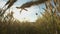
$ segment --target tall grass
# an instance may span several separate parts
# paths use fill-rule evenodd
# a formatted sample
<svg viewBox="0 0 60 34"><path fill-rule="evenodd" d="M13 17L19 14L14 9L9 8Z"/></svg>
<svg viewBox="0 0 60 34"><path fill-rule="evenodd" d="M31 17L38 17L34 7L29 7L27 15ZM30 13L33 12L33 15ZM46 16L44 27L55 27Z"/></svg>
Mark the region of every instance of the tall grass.
<svg viewBox="0 0 60 34"><path fill-rule="evenodd" d="M46 2L45 6L46 4L46 9L44 9L45 11L42 15L41 19L39 16L38 19L37 18L36 22L32 23L34 22L23 22L21 23L20 21L13 19L11 18L13 18L11 14L9 12L8 16L4 17L8 19L7 21L6 19L2 21L1 20L0 18L0 34L60 34L60 17L58 13L57 12L60 12L59 10L60 10L60 8L58 7L60 7L59 3L60 5L60 3L55 1L55 0L54 1L55 7L53 6L52 5L49 1L48 3L50 4L48 6ZM55 4L58 3L59 6L58 6ZM54 11L52 10L55 9ZM56 0L58 1L60 0ZM49 10L50 10L50 11L49 12ZM9 15L10 15L10 16L9 17ZM8 17L10 18L7 18ZM11 21L11 19L12 19L12 20Z"/></svg>

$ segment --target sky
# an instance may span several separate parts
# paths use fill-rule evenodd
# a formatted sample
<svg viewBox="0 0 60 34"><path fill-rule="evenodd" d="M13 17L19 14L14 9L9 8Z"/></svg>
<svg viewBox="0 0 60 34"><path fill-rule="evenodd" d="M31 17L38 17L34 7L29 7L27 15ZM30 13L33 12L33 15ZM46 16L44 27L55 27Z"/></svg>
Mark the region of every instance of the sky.
<svg viewBox="0 0 60 34"><path fill-rule="evenodd" d="M44 11L43 10L42 8L45 8L44 4L36 5L37 6L32 6L29 8L27 8L28 11L23 10L21 14L20 13L19 11L21 10L16 8L16 7L20 6L25 3L29 1L33 1L31 0L19 0L9 9L14 12L14 15L13 15L15 19L17 19L22 22L22 21L26 21L35 22L37 20L38 16L41 16L40 12ZM0 7L1 9L8 0L0 0ZM9 8L7 11L8 13ZM38 15L35 14L38 13Z"/></svg>

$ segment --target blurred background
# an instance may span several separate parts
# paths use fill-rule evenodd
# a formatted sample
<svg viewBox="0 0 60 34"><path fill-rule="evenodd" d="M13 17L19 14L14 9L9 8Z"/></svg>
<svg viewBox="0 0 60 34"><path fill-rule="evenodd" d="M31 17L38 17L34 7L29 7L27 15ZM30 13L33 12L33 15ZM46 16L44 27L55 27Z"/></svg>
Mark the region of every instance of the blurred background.
<svg viewBox="0 0 60 34"><path fill-rule="evenodd" d="M0 34L60 34L60 0L0 0Z"/></svg>

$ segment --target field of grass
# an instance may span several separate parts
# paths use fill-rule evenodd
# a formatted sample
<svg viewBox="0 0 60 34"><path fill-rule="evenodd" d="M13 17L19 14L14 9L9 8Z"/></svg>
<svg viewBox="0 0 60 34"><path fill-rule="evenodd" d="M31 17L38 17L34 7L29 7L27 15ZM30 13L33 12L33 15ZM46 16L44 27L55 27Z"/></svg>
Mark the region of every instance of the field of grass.
<svg viewBox="0 0 60 34"><path fill-rule="evenodd" d="M51 19L50 18L50 17L45 16L49 19L44 18L46 17L41 17L40 19L40 17L35 21L37 22L22 22L22 23L18 21L17 20L13 22L14 21L9 20L7 23L7 21L3 21L3 23L0 19L0 34L56 34L54 33L60 34L60 18L59 20L60 17L56 18L56 15L54 18L54 25Z"/></svg>
<svg viewBox="0 0 60 34"><path fill-rule="evenodd" d="M44 8L45 12L40 14L42 14L42 17L37 17L39 18L35 21L37 22L22 22L22 23L19 21L14 19L12 15L11 13L11 15L9 14L5 17L1 16L3 17L0 17L0 34L60 34L60 14L56 13L59 12L60 12L60 6L60 2L58 2L59 0L57 2L54 0L55 7L49 2L48 1L49 5L45 4L46 5L46 9L45 10ZM58 4L59 6L57 6ZM50 11L49 12L49 10L50 10ZM10 16L9 17L9 15L10 15ZM8 19L8 20L7 21L7 19Z"/></svg>

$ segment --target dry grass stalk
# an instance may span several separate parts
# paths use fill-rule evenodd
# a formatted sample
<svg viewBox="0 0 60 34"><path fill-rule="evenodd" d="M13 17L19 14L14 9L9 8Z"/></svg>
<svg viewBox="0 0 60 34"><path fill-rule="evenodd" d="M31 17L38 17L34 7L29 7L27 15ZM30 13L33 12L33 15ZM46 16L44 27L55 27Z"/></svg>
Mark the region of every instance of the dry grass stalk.
<svg viewBox="0 0 60 34"><path fill-rule="evenodd" d="M17 9L21 9L21 11L24 10L28 11L28 10L24 8L28 8L35 5L38 5L47 1L48 0L39 0L37 1L32 1L24 3L21 7L16 7Z"/></svg>

